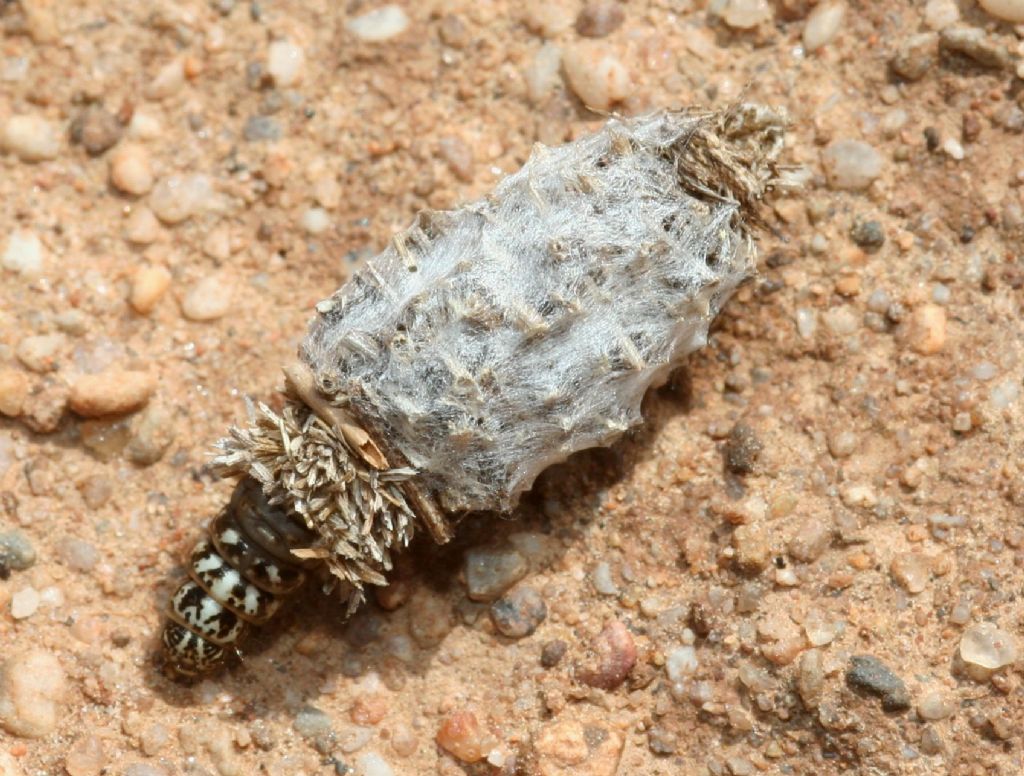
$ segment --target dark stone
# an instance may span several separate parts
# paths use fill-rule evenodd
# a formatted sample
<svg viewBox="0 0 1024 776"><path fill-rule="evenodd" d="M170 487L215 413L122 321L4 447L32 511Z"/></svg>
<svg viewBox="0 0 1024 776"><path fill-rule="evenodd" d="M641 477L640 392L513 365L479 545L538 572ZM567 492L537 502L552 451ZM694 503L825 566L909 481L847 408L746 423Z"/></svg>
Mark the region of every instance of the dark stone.
<svg viewBox="0 0 1024 776"><path fill-rule="evenodd" d="M251 142L258 141L274 141L280 139L282 135L282 131L280 123L276 119L266 116L252 116L246 122L243 130L243 134L246 140Z"/></svg>
<svg viewBox="0 0 1024 776"><path fill-rule="evenodd" d="M904 711L911 707L911 698L904 683L892 670L876 657L869 655L856 655L851 658L851 665L846 674L846 681L851 688L874 695L881 698L883 710L889 712Z"/></svg>
<svg viewBox="0 0 1024 776"><path fill-rule="evenodd" d="M734 474L742 475L752 473L763 449L763 445L758 438L754 429L744 423L737 423L732 429L723 449L725 464L728 471Z"/></svg>
<svg viewBox="0 0 1024 776"><path fill-rule="evenodd" d="M103 153L119 141L123 133L123 127L115 116L102 107L94 105L86 108L73 120L70 129L70 135L72 142L82 145L90 155L97 156Z"/></svg>
<svg viewBox="0 0 1024 776"><path fill-rule="evenodd" d="M860 247L870 252L876 251L884 245L885 241L885 233L880 223L875 220L862 221L858 219L851 228L850 235L854 242Z"/></svg>
<svg viewBox="0 0 1024 776"><path fill-rule="evenodd" d="M555 667L562 659L567 651L567 643L561 640L553 640L544 644L541 652L540 661L542 666L549 669Z"/></svg>
<svg viewBox="0 0 1024 776"><path fill-rule="evenodd" d="M521 638L531 635L546 618L547 608L543 598L534 588L525 585L516 588L492 604L489 611L492 622L499 633L509 638Z"/></svg>

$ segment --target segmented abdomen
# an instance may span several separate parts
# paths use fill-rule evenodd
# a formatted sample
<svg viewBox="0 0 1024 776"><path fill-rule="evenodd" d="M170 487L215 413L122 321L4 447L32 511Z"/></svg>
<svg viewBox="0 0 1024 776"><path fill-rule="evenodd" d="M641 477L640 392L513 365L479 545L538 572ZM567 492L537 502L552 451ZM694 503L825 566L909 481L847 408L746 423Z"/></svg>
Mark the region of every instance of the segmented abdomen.
<svg viewBox="0 0 1024 776"><path fill-rule="evenodd" d="M303 566L310 564L295 557L292 550L311 546L314 536L291 515L268 503L258 483L245 477L237 486L227 507L210 526L209 537L196 545L189 562L189 578L172 597L162 638L166 653L175 671L186 676L198 675L217 668L228 654L240 644L251 626L264 624L274 615L284 597L295 591L304 580Z"/></svg>

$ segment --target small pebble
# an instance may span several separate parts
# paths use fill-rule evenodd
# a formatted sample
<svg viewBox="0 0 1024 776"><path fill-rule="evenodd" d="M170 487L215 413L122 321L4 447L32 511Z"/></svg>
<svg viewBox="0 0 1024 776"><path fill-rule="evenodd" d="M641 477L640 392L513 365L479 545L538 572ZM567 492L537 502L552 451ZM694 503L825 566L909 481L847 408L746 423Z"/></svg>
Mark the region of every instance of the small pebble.
<svg viewBox="0 0 1024 776"><path fill-rule="evenodd" d="M925 693L918 702L917 707L918 714L923 720L930 721L935 721L944 719L952 715L955 710L955 704L941 692L937 690L932 690Z"/></svg>
<svg viewBox="0 0 1024 776"><path fill-rule="evenodd" d="M305 65L305 55L302 48L286 40L280 40L272 42L268 48L267 65L267 71L277 88L288 88L297 84L302 78Z"/></svg>
<svg viewBox="0 0 1024 776"><path fill-rule="evenodd" d="M417 644L422 647L428 647L435 646L441 642L451 630L452 624L450 607L447 600L438 595L425 591L417 591L410 600L409 608L412 613L409 624L410 635Z"/></svg>
<svg viewBox="0 0 1024 776"><path fill-rule="evenodd" d="M527 95L532 103L539 104L543 102L558 84L562 56L561 49L553 43L545 43L536 53L524 69L523 74L526 85Z"/></svg>
<svg viewBox="0 0 1024 776"><path fill-rule="evenodd" d="M835 458L840 459L849 457L856 449L858 442L857 435L852 431L848 429L834 429L828 434L827 443L831 455Z"/></svg>
<svg viewBox="0 0 1024 776"><path fill-rule="evenodd" d="M464 566L468 597L474 601L487 603L496 599L524 576L529 568L525 558L516 550L509 548L490 549L486 548L473 548L466 553Z"/></svg>
<svg viewBox="0 0 1024 776"><path fill-rule="evenodd" d="M913 595L919 594L926 589L931 576L931 558L921 553L908 552L897 554L893 559L890 565L890 572L894 580L909 593Z"/></svg>
<svg viewBox="0 0 1024 776"><path fill-rule="evenodd" d="M324 712L314 706L304 706L296 715L293 724L295 731L305 738L313 739L317 736L325 734L331 730L332 726L331 718Z"/></svg>
<svg viewBox="0 0 1024 776"><path fill-rule="evenodd" d="M153 189L149 198L149 205L155 215L164 223L173 225L182 222L206 209L212 197L212 184L207 176L200 174L190 174L188 175L173 175L160 180Z"/></svg>
<svg viewBox="0 0 1024 776"><path fill-rule="evenodd" d="M452 713L444 721L440 727L436 736L436 742L443 749L461 761L468 763L474 763L483 760L495 743L494 738L473 711L463 709Z"/></svg>
<svg viewBox="0 0 1024 776"><path fill-rule="evenodd" d="M124 225L124 235L125 239L138 245L147 245L153 243L160 235L160 224L150 208L143 206L138 206L133 208Z"/></svg>
<svg viewBox="0 0 1024 776"><path fill-rule="evenodd" d="M841 29L847 8L846 0L826 0L815 7L808 17L802 35L805 50L810 53L815 51L832 41Z"/></svg>
<svg viewBox="0 0 1024 776"><path fill-rule="evenodd" d="M37 162L55 159L62 149L61 132L58 126L54 123L35 115L13 115L8 118L0 131L0 148L15 155L23 162Z"/></svg>
<svg viewBox="0 0 1024 776"><path fill-rule="evenodd" d="M1020 394L1020 387L1017 380L1012 377L994 384L989 393L989 401L994 408L998 410L1003 410L1015 403Z"/></svg>
<svg viewBox="0 0 1024 776"><path fill-rule="evenodd" d="M69 390L65 382L58 379L52 380L46 379L30 393L23 409L21 419L29 428L38 433L50 433L56 430L65 412L69 395Z"/></svg>
<svg viewBox="0 0 1024 776"><path fill-rule="evenodd" d="M620 686L632 670L637 660L637 650L632 636L625 624L618 620L613 620L593 639L588 648L588 659L576 667L575 676L582 683L599 689L612 690Z"/></svg>
<svg viewBox="0 0 1024 776"><path fill-rule="evenodd" d="M148 756L154 756L159 753L168 742L170 737L170 733L167 727L163 724L159 722L155 722L146 727L142 732L139 739L141 748L144 754Z"/></svg>
<svg viewBox="0 0 1024 776"><path fill-rule="evenodd" d="M58 366L58 358L63 349L67 339L63 334L30 335L22 339L16 349L16 355L19 361L30 370L37 373L43 373L55 370Z"/></svg>
<svg viewBox="0 0 1024 776"><path fill-rule="evenodd" d="M665 665L666 674L673 684L677 684L686 680L696 672L699 666L699 662L695 648L691 645L684 645L673 648L667 655Z"/></svg>
<svg viewBox="0 0 1024 776"><path fill-rule="evenodd" d="M30 383L26 374L18 369L0 369L0 415L11 417L16 417L21 414L29 394Z"/></svg>
<svg viewBox="0 0 1024 776"><path fill-rule="evenodd" d="M1024 23L1024 0L979 0L979 5L988 13L998 19L1016 24L1020 24Z"/></svg>
<svg viewBox="0 0 1024 776"><path fill-rule="evenodd" d="M795 560L806 563L810 563L818 559L830 545L833 535L833 527L831 521L824 517L812 517L797 525L792 538L787 545L788 552Z"/></svg>
<svg viewBox="0 0 1024 776"><path fill-rule="evenodd" d="M392 768L382 756L375 752L370 751L362 754L356 760L356 767L355 776L394 776L394 772Z"/></svg>
<svg viewBox="0 0 1024 776"><path fill-rule="evenodd" d="M763 449L763 445L752 427L744 423L737 423L732 429L723 448L723 455L726 468L733 474L743 475L753 473Z"/></svg>
<svg viewBox="0 0 1024 776"><path fill-rule="evenodd" d="M185 83L185 75L184 60L181 56L167 63L158 71L156 75L144 89L144 95L146 99L160 101L175 96Z"/></svg>
<svg viewBox="0 0 1024 776"><path fill-rule="evenodd" d="M607 562L601 561L595 567L592 576L592 580L595 590L602 595L618 595L619 590L613 579L610 566Z"/></svg>
<svg viewBox="0 0 1024 776"><path fill-rule="evenodd" d="M91 105L82 111L72 122L70 128L70 134L72 142L82 145L90 156L96 156L100 155L115 145L120 139L124 130L121 124L114 115L101 106L97 105Z"/></svg>
<svg viewBox="0 0 1024 776"><path fill-rule="evenodd" d="M799 664L797 676L797 691L806 709L813 709L817 707L823 690L825 676L821 651L817 649L810 649L801 654Z"/></svg>
<svg viewBox="0 0 1024 776"><path fill-rule="evenodd" d="M132 308L141 315L148 315L155 307L170 285L172 278L170 272L162 266L143 266L138 269L132 279L129 301Z"/></svg>
<svg viewBox="0 0 1024 776"><path fill-rule="evenodd" d="M755 575L766 569L770 562L772 549L768 533L764 526L759 524L745 524L737 527L733 534L732 543L735 550L734 561L738 570L744 574Z"/></svg>
<svg viewBox="0 0 1024 776"><path fill-rule="evenodd" d="M673 754L678 750L678 736L674 733L663 727L659 726L655 726L648 731L648 746L653 753L660 756L665 756Z"/></svg>
<svg viewBox="0 0 1024 776"><path fill-rule="evenodd" d="M981 669L980 673L997 671L1016 662L1019 654L1015 638L1012 634L999 628L990 622L983 622L970 626L962 635L959 648L960 657L968 667Z"/></svg>
<svg viewBox="0 0 1024 776"><path fill-rule="evenodd" d="M121 192L137 196L145 195L153 188L154 180L148 151L141 145L133 143L126 143L115 151L111 156L109 162L109 172L111 184Z"/></svg>
<svg viewBox="0 0 1024 776"><path fill-rule="evenodd" d="M525 4L523 20L526 25L530 30L547 39L556 37L570 29L574 22L574 13L571 6L567 3L548 0L530 0Z"/></svg>
<svg viewBox="0 0 1024 776"><path fill-rule="evenodd" d="M807 308L797 308L795 312L796 326L799 336L804 339L810 339L814 337L817 331L817 314L815 310Z"/></svg>
<svg viewBox="0 0 1024 776"><path fill-rule="evenodd" d="M98 776L103 772L106 761L106 757L102 743L96 736L87 734L82 736L71 745L65 757L64 769L69 776Z"/></svg>
<svg viewBox="0 0 1024 776"><path fill-rule="evenodd" d="M943 350L946 340L946 313L943 307L933 304L925 304L918 307L913 311L907 332L907 341L911 349L922 355L933 355Z"/></svg>
<svg viewBox="0 0 1024 776"><path fill-rule="evenodd" d="M0 532L0 567L20 571L30 568L36 562L36 552L30 540L21 532L17 530ZM0 469L0 474L4 473Z"/></svg>
<svg viewBox="0 0 1024 776"><path fill-rule="evenodd" d="M331 217L324 208L314 207L306 210L302 216L302 227L309 235L317 235L322 234L328 230L332 224Z"/></svg>
<svg viewBox="0 0 1024 776"><path fill-rule="evenodd" d="M13 735L29 738L39 738L50 734L55 730L62 715L67 682L64 670L56 656L42 649L33 648L8 657L0 668L0 726Z"/></svg>
<svg viewBox="0 0 1024 776"><path fill-rule="evenodd" d="M910 696L903 681L887 666L878 658L868 655L856 655L851 657L850 666L846 673L846 681L852 687L869 693L879 697L882 702L882 709L888 712L903 711L911 706Z"/></svg>
<svg viewBox="0 0 1024 776"><path fill-rule="evenodd" d="M578 34L585 37L596 38L605 37L622 25L625 17L621 4L615 0L591 0L583 8L577 17L575 25Z"/></svg>
<svg viewBox="0 0 1024 776"><path fill-rule="evenodd" d="M832 142L822 153L822 160L830 188L837 190L847 190L856 191L866 189L881 175L883 167L883 158L873 146L861 141L844 139Z"/></svg>
<svg viewBox="0 0 1024 776"><path fill-rule="evenodd" d="M346 754L351 754L363 748L373 737L375 732L372 727L354 725L342 729L337 737L337 745L339 750ZM326 731L320 734L321 741L325 735L329 735L330 731Z"/></svg>
<svg viewBox="0 0 1024 776"><path fill-rule="evenodd" d="M451 48L460 49L464 48L470 41L470 32L463 18L457 14L451 13L447 13L441 19L439 25L439 35L443 43Z"/></svg>
<svg viewBox="0 0 1024 776"><path fill-rule="evenodd" d="M474 175L474 160L472 149L457 136L449 136L441 139L438 144L440 154L454 175L463 182L472 182Z"/></svg>
<svg viewBox="0 0 1024 776"><path fill-rule="evenodd" d="M618 769L626 739L621 733L613 728L605 726L600 720L579 720L568 718L566 713L542 726L535 738L536 762L537 772L542 776L615 776L619 773L626 774Z"/></svg>
<svg viewBox="0 0 1024 776"><path fill-rule="evenodd" d="M772 9L767 0L723 0L719 5L718 14L729 27L739 30L751 29L769 21L772 17Z"/></svg>
<svg viewBox="0 0 1024 776"><path fill-rule="evenodd" d="M56 551L63 563L73 570L84 573L92 571L99 559L98 549L90 542L74 537L64 537L56 543Z"/></svg>
<svg viewBox="0 0 1024 776"><path fill-rule="evenodd" d="M98 374L82 375L73 381L69 398L69 405L73 411L84 417L91 418L122 414L136 410L146 404L156 390L157 382L153 374L149 372L129 370L113 367Z"/></svg>
<svg viewBox="0 0 1024 776"><path fill-rule="evenodd" d="M954 0L928 0L925 5L924 12L924 20L927 27L932 30L939 31L959 21L960 17L959 8Z"/></svg>
<svg viewBox="0 0 1024 776"><path fill-rule="evenodd" d="M585 106L593 111L606 112L614 104L626 99L633 92L633 85L629 71L613 52L596 43L580 43L566 49L562 58L564 72L569 86Z"/></svg>
<svg viewBox="0 0 1024 776"><path fill-rule="evenodd" d="M40 604L41 600L39 592L34 587L26 587L14 593L11 597L11 616L16 620L27 619L36 613Z"/></svg>
<svg viewBox="0 0 1024 776"><path fill-rule="evenodd" d="M183 298L181 305L183 315L189 320L199 322L208 322L224 316L232 309L233 301L230 284L222 275L212 274L201 279L191 286Z"/></svg>
<svg viewBox="0 0 1024 776"><path fill-rule="evenodd" d="M880 223L875 220L870 220L864 221L857 219L851 229L850 234L851 238L858 246L863 248L868 252L875 252L885 244L885 233Z"/></svg>
<svg viewBox="0 0 1024 776"><path fill-rule="evenodd" d="M890 62L891 70L901 77L909 81L916 81L922 78L936 66L938 51L938 35L933 32L927 32L910 36L903 40L897 52Z"/></svg>
<svg viewBox="0 0 1024 776"><path fill-rule="evenodd" d="M388 40L401 34L408 28L410 21L404 10L399 5L390 4L368 11L347 21L346 26L349 32L362 40L370 42L380 42Z"/></svg>
<svg viewBox="0 0 1024 776"><path fill-rule="evenodd" d="M547 606L541 595L533 587L523 585L515 588L491 604L489 611L491 620L498 632L505 637L517 639L531 635L547 617Z"/></svg>
<svg viewBox="0 0 1024 776"><path fill-rule="evenodd" d="M271 116L255 115L249 118L246 122L243 129L243 135L245 139L250 142L269 141L275 141L280 139L283 134L282 126L278 120Z"/></svg>
<svg viewBox="0 0 1024 776"><path fill-rule="evenodd" d="M540 659L542 667L549 669L558 665L566 653L568 648L567 642L561 640L553 640L545 643L542 649Z"/></svg>
<svg viewBox="0 0 1024 776"><path fill-rule="evenodd" d="M983 67L1001 69L1008 67L1012 61L1012 56L998 38L989 34L985 29L973 27L958 26L945 27L940 33L940 46L943 51L964 56Z"/></svg>
<svg viewBox="0 0 1024 776"><path fill-rule="evenodd" d="M149 404L144 410L132 419L130 429L131 437L125 448L125 455L131 462L141 466L149 466L160 460L174 440L174 421L171 413L162 403Z"/></svg>
<svg viewBox="0 0 1024 776"><path fill-rule="evenodd" d="M44 258L43 245L37 234L28 230L20 229L11 232L0 261L4 269L18 273L25 277L34 277L40 274L43 268Z"/></svg>

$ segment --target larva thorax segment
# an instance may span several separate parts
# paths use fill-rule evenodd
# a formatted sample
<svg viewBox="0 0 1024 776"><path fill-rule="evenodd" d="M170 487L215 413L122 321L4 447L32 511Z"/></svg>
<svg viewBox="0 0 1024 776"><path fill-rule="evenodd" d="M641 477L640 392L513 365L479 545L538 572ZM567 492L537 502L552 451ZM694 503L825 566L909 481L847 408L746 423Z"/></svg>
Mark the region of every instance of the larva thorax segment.
<svg viewBox="0 0 1024 776"><path fill-rule="evenodd" d="M252 626L265 624L277 611L284 597L298 589L305 578L304 568L319 561L299 558L292 551L311 547L315 537L296 517L269 503L257 482L247 477L239 482L228 505L211 524L208 537L198 542L191 555L188 567L189 579L180 585L171 600L162 639L167 657L173 670L180 675L191 676L206 673L219 667L228 654L239 646Z"/></svg>

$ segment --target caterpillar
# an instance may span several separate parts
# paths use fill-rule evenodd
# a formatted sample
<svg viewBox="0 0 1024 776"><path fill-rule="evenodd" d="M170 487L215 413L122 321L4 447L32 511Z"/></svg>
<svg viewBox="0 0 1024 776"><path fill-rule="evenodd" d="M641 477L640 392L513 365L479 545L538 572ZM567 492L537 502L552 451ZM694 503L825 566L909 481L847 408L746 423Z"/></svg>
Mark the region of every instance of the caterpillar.
<svg viewBox="0 0 1024 776"><path fill-rule="evenodd" d="M167 662L178 674L192 676L214 671L240 644L249 630L266 622L313 568L324 566L338 583L350 614L361 604L367 585L386 585L393 558L420 529L439 543L448 542L461 515L510 511L542 470L584 448L608 445L641 421L641 398L707 341L709 326L733 291L755 271L759 204L765 192L785 181L777 162L784 138L785 118L761 105L743 104L723 112L663 111L635 119L613 118L598 132L557 148L537 147L521 170L500 181L490 196L450 212L424 212L331 297L320 303L296 363L286 368L283 409L250 404L249 423L218 442L213 465L221 476L240 478L230 502L192 553L188 578L172 596L163 636Z"/></svg>

